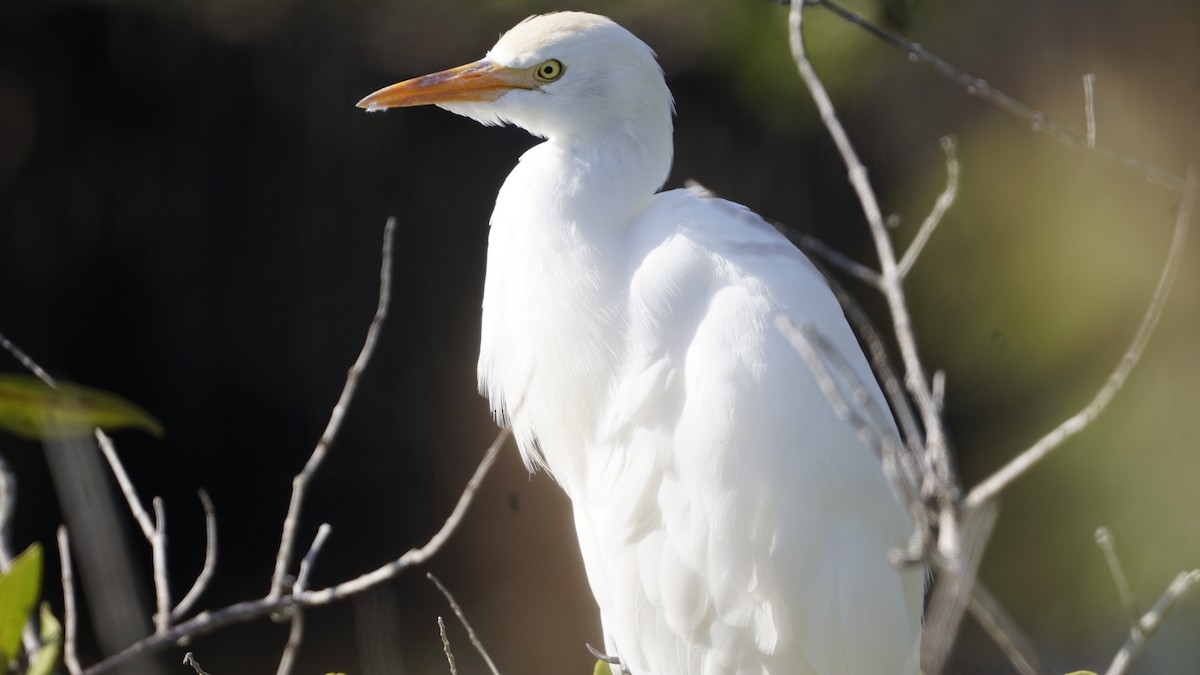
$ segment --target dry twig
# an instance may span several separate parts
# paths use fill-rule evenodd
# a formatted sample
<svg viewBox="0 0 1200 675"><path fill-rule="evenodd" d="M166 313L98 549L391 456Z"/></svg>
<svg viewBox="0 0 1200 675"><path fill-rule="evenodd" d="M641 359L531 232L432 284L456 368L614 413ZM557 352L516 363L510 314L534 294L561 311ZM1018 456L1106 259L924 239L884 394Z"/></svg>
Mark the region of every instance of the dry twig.
<svg viewBox="0 0 1200 675"><path fill-rule="evenodd" d="M1136 604L1116 551L1115 542L1110 530L1106 527L1099 527L1095 533L1095 539L1104 556L1117 589L1120 601L1134 630L1138 630L1139 614Z"/></svg>
<svg viewBox="0 0 1200 675"><path fill-rule="evenodd" d="M1165 263L1149 305L1131 343L1104 385L1082 410L1064 421L1008 463L970 491L965 501L967 508L974 507L994 497L1012 482L1023 475L1069 438L1086 428L1106 407L1123 385L1138 362L1158 322L1180 264L1197 194L1198 178L1195 170L1189 171L1183 195L1177 211L1173 235Z"/></svg>
<svg viewBox="0 0 1200 675"><path fill-rule="evenodd" d="M449 668L450 675L457 675L457 671L456 667L455 658L452 652L446 632L445 625L443 619L439 615L437 622L439 628L439 632L443 646L444 652L448 662Z"/></svg>
<svg viewBox="0 0 1200 675"><path fill-rule="evenodd" d="M840 18L866 31L883 42L902 51L910 61L924 64L963 87L967 93L989 102L1026 123L1033 131L1046 134L1069 147L1081 151L1086 155L1133 170L1151 181L1173 189L1183 189L1185 178L1088 142L1088 138L1081 138L1050 119L1043 113L1019 101L980 78L974 76L936 56L920 45L895 34L830 0L803 0L804 5L822 7ZM779 4L789 4L789 0L774 0Z"/></svg>
<svg viewBox="0 0 1200 675"><path fill-rule="evenodd" d="M511 434L510 429L503 429L486 452L451 513L438 531L423 546L409 550L399 558L361 576L315 591L306 591L295 595L288 593L275 597L267 596L259 599L240 602L212 612L204 612L193 618L173 626L170 630L149 636L87 669L84 675L97 675L108 671L142 654L159 649L185 638L192 638L231 624L243 622L263 616L297 607L324 605L364 591L398 575L411 567L425 562L442 548L459 525L483 481Z"/></svg>
<svg viewBox="0 0 1200 675"><path fill-rule="evenodd" d="M500 675L498 668L477 636L472 626L454 597L438 578L431 573L427 573L426 577L434 584L447 600L453 611L467 632L469 638L473 645L484 660L490 671L494 675Z"/></svg>
<svg viewBox="0 0 1200 675"><path fill-rule="evenodd" d="M215 571L217 556L217 537L216 530L217 524L214 506L207 492L203 489L199 489L198 493L205 515L206 534L205 559L201 570L188 592L172 611L170 616L174 620L178 620L187 614L200 595L205 591Z"/></svg>
<svg viewBox="0 0 1200 675"><path fill-rule="evenodd" d="M68 532L66 526L60 526L57 530L57 540L60 557L61 583L64 597L64 644L63 653L64 663L71 675L79 675L82 671L78 660L76 648L77 640L77 613Z"/></svg>
<svg viewBox="0 0 1200 675"><path fill-rule="evenodd" d="M1179 573L1150 610L1132 625L1129 636L1106 671L1106 675L1124 675L1144 648L1147 641L1159 627L1168 613L1187 592L1200 581L1200 569Z"/></svg>
<svg viewBox="0 0 1200 675"><path fill-rule="evenodd" d="M185 665L192 667L197 675L210 675L204 671L194 657L193 652L186 652L183 661Z"/></svg>
<svg viewBox="0 0 1200 675"><path fill-rule="evenodd" d="M345 414L353 398L360 377L370 360L383 322L387 315L391 289L391 273L393 238L396 220L390 217L385 226L380 278L380 285L376 312L369 326L364 344L356 360L349 370L345 384L324 431L303 469L293 480L293 491L284 523L270 590L268 597L274 598L282 595L295 541L296 532L307 486L322 463L339 431Z"/></svg>

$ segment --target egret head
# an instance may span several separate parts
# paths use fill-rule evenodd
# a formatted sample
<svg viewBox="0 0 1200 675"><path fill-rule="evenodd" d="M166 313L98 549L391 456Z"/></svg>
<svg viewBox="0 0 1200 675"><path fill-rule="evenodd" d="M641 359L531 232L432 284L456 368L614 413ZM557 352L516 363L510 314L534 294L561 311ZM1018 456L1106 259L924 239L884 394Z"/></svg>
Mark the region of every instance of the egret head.
<svg viewBox="0 0 1200 675"><path fill-rule="evenodd" d="M580 12L560 12L530 17L505 33L484 58L474 63L392 85L365 97L357 106L370 110L433 104L488 125L512 123L544 138L569 141L624 129L630 131L670 132L671 96L651 49L628 31L606 17Z"/></svg>

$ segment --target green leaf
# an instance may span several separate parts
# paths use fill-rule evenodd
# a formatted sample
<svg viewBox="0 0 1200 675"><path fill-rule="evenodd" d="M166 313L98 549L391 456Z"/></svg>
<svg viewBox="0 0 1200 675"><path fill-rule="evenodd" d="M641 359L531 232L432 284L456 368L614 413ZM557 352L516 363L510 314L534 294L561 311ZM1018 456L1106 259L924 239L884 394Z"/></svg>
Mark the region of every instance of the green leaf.
<svg viewBox="0 0 1200 675"><path fill-rule="evenodd" d="M90 435L95 427L107 430L131 428L141 429L160 438L163 434L163 426L142 408L120 396L101 390L64 382L53 388L29 375L0 375L0 428L16 436L30 440L52 440Z"/></svg>
<svg viewBox="0 0 1200 675"><path fill-rule="evenodd" d="M10 661L16 658L21 642L21 633L36 602L39 595L42 569L42 553L40 545L35 543L14 559L9 569L0 575L0 674L7 674Z"/></svg>
<svg viewBox="0 0 1200 675"><path fill-rule="evenodd" d="M598 659L594 668L593 675L612 675L612 671L608 663Z"/></svg>
<svg viewBox="0 0 1200 675"><path fill-rule="evenodd" d="M42 602L40 612L41 634L42 646L33 658L25 675L51 675L57 666L62 649L63 634L61 624L51 612L48 603Z"/></svg>

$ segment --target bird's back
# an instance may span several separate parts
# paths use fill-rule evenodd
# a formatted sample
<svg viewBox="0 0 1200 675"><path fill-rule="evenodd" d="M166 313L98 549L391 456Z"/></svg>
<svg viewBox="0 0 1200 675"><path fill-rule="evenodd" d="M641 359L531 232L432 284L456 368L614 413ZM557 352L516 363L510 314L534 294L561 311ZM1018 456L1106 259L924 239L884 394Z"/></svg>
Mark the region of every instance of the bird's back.
<svg viewBox="0 0 1200 675"><path fill-rule="evenodd" d="M918 634L922 587L920 571L898 572L887 563L888 550L904 543L910 527L873 454L835 414L808 367L774 325L779 313L810 324L841 349L881 410L888 410L839 306L819 272L776 230L741 206L678 189L658 196L629 226L626 339L607 400L588 448L582 448L584 478L571 494L581 546L610 644L634 675L765 673L776 675L872 675L907 672Z"/></svg>

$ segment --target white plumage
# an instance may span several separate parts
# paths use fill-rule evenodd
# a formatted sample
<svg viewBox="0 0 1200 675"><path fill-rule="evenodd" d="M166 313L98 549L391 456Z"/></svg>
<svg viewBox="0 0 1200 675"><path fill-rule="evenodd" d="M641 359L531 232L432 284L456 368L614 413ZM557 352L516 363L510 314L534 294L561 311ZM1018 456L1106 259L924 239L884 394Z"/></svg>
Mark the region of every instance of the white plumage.
<svg viewBox="0 0 1200 675"><path fill-rule="evenodd" d="M487 124L514 123L547 140L525 153L500 190L491 222L479 368L480 386L499 418L511 424L527 464L547 469L570 496L589 581L600 608L608 651L635 675L881 675L916 672L913 652L919 632L923 582L920 570L897 571L886 562L889 549L904 545L911 527L873 455L834 413L807 366L773 325L779 313L813 325L843 353L883 410L886 404L839 306L817 269L777 231L745 208L691 189L656 193L667 177L672 157L671 97L650 48L604 16L565 12L531 17L505 34L480 62L383 88L359 103L369 109L432 103Z"/></svg>

